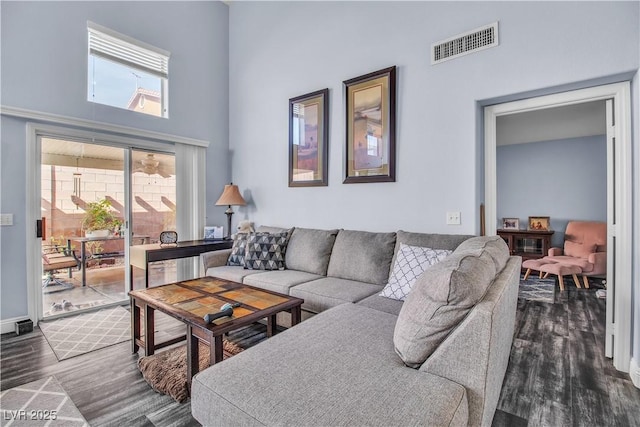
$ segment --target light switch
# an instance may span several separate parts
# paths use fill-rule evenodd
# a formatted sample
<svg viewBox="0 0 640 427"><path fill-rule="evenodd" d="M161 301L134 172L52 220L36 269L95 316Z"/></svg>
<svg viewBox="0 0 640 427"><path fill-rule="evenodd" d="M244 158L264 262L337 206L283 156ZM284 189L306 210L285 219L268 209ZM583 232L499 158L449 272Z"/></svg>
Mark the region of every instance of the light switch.
<svg viewBox="0 0 640 427"><path fill-rule="evenodd" d="M8 226L13 225L13 214L0 214L0 226Z"/></svg>

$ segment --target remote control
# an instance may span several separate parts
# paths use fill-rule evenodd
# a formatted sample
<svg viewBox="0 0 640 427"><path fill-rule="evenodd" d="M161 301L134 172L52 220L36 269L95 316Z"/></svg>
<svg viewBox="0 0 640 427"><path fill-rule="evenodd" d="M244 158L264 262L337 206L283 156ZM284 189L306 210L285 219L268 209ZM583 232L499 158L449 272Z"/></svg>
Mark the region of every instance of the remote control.
<svg viewBox="0 0 640 427"><path fill-rule="evenodd" d="M203 318L206 323L210 323L219 318L225 317L229 317L233 315L233 308L238 307L242 304L238 303L232 304L226 303L221 307L221 311L214 313L206 314Z"/></svg>

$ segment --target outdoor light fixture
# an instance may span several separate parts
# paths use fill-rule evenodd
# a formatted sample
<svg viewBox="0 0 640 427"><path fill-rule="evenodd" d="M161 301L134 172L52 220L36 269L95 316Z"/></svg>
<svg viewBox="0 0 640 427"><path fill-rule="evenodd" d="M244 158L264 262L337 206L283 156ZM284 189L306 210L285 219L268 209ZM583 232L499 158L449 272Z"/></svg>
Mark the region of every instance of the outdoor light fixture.
<svg viewBox="0 0 640 427"><path fill-rule="evenodd" d="M224 190L222 194L215 204L216 206L220 206L227 205L228 209L224 212L227 216L227 221L228 225L227 232L227 236L224 238L228 240L231 238L231 228L232 216L234 213L232 206L245 206L246 202L240 193L237 185L229 184L224 186Z"/></svg>

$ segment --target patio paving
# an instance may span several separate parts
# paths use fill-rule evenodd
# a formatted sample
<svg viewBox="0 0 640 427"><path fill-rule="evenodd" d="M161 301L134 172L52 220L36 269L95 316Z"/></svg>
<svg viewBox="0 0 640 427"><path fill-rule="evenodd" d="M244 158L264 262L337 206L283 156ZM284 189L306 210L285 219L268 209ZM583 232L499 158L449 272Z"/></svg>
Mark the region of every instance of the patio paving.
<svg viewBox="0 0 640 427"><path fill-rule="evenodd" d="M110 267L95 267L87 269L86 287L81 286L81 272L74 269L72 273L72 278L68 277L67 270L59 271L56 275L61 281L72 284L73 288L64 288L55 286L43 288L43 309L44 317L103 305L128 299L125 289L124 279L129 270L122 264ZM176 281L176 261L167 261L150 264L149 280L150 286L158 285ZM144 287L144 273L140 270L134 270L134 278L133 289L140 289Z"/></svg>

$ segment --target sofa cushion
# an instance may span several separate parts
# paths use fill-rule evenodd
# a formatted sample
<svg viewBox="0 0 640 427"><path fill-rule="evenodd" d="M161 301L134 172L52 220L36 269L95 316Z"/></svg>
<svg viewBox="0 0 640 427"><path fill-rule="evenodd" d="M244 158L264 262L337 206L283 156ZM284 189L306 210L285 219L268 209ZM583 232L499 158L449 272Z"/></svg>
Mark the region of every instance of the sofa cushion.
<svg viewBox="0 0 640 427"><path fill-rule="evenodd" d="M295 228L288 242L286 258L286 268L326 276L332 249L339 230L323 230L299 228Z"/></svg>
<svg viewBox="0 0 640 427"><path fill-rule="evenodd" d="M336 238L326 275L340 278L381 285L385 285L388 280L390 268L396 237L395 233L374 233L362 231L340 230Z"/></svg>
<svg viewBox="0 0 640 427"><path fill-rule="evenodd" d="M241 266L219 266L209 268L205 271L207 276L217 277L223 279L239 283L243 283L244 278L250 275L265 272L262 270L248 270Z"/></svg>
<svg viewBox="0 0 640 427"><path fill-rule="evenodd" d="M398 316L403 304L403 301L401 301L381 296L374 294L358 302L357 305L361 305L367 307L380 311Z"/></svg>
<svg viewBox="0 0 640 427"><path fill-rule="evenodd" d="M315 313L319 313L330 308L341 304L357 302L369 296L380 292L382 286L362 282L332 277L326 277L292 287L290 291L290 295L296 297L305 299L302 308Z"/></svg>
<svg viewBox="0 0 640 427"><path fill-rule="evenodd" d="M466 315L473 306L481 299L499 271L491 254L491 243L480 249L472 249L475 243L466 248L459 248L448 258L426 270L415 283L399 314L394 334L394 342L396 351L408 366L419 367ZM474 239L489 240L490 236ZM504 250L509 252L505 245Z"/></svg>
<svg viewBox="0 0 640 427"><path fill-rule="evenodd" d="M405 300L417 278L430 266L442 260L452 253L452 250L437 249L401 244L400 249L395 260L389 280L389 281L380 294L381 296L402 301Z"/></svg>
<svg viewBox="0 0 640 427"><path fill-rule="evenodd" d="M596 247L596 243L587 244L589 243L578 242L567 240L564 243L564 255L574 257L583 258L587 258L591 253L595 252Z"/></svg>
<svg viewBox="0 0 640 427"><path fill-rule="evenodd" d="M233 245L227 261L227 266L244 266L246 245L247 241L249 237L249 233L237 233L233 238Z"/></svg>
<svg viewBox="0 0 640 427"><path fill-rule="evenodd" d="M305 426L426 425L467 426L468 402L464 387L442 377L407 368L393 351L392 338L396 316L352 304L344 304L310 319L199 373L193 377L191 407L194 418L204 425L262 425ZM341 329L337 325L350 325Z"/></svg>
<svg viewBox="0 0 640 427"><path fill-rule="evenodd" d="M246 269L261 270L284 270L285 266L285 254L287 246L288 232L284 232L275 234L253 233L250 234L246 243L245 256L245 260L244 265Z"/></svg>
<svg viewBox="0 0 640 427"><path fill-rule="evenodd" d="M243 283L253 286L259 287L268 290L288 295L291 287L307 282L322 278L323 276L295 270L282 270L278 271L273 271L263 272L245 277Z"/></svg>

